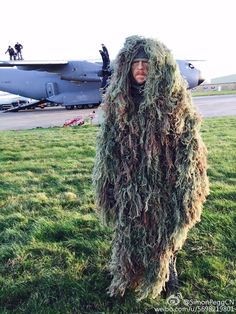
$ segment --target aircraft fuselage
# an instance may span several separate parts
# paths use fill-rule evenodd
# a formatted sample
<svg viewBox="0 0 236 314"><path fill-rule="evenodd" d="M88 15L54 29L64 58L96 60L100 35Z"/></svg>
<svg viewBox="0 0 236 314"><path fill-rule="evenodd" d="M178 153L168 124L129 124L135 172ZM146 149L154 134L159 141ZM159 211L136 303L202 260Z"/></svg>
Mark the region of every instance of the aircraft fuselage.
<svg viewBox="0 0 236 314"><path fill-rule="evenodd" d="M102 98L101 84L102 80L102 64L85 61L15 61L11 62L0 62L0 90L10 93L42 101L65 105L67 107L72 107L80 105L96 105L100 103ZM196 87L203 82L200 71L193 66L192 64L185 60L176 60L183 78L186 80L189 89Z"/></svg>

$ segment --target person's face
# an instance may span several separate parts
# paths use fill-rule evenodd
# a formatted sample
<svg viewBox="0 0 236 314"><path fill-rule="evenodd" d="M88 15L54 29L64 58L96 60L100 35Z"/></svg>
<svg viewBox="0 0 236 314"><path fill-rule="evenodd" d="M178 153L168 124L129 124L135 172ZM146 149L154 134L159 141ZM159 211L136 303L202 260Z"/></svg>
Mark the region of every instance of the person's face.
<svg viewBox="0 0 236 314"><path fill-rule="evenodd" d="M148 73L148 60L134 60L131 67L131 70L133 77L138 84L142 84L146 81Z"/></svg>

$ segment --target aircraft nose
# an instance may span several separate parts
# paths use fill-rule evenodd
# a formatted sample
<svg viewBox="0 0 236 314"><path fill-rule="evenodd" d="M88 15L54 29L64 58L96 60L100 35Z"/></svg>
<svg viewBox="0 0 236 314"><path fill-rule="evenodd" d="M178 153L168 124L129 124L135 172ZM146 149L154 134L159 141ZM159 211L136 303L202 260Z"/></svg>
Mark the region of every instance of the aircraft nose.
<svg viewBox="0 0 236 314"><path fill-rule="evenodd" d="M203 77L201 71L199 74L198 85L199 85L205 81L205 78Z"/></svg>

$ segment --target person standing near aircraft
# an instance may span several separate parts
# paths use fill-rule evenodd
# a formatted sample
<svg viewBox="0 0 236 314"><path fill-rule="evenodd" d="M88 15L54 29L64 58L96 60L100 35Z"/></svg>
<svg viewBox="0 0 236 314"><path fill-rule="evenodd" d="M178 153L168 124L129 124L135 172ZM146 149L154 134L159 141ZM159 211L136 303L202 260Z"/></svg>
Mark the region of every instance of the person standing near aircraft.
<svg viewBox="0 0 236 314"><path fill-rule="evenodd" d="M104 44L101 44L102 48L103 51L106 56L107 59L110 64L110 60L108 50Z"/></svg>
<svg viewBox="0 0 236 314"><path fill-rule="evenodd" d="M14 47L16 51L16 56L18 60L23 60L22 54L21 51L23 48L23 46L18 42L17 42Z"/></svg>
<svg viewBox="0 0 236 314"><path fill-rule="evenodd" d="M102 70L104 70L104 71L109 69L110 64L110 60L108 51L104 44L102 44L102 50L99 50L101 56L103 61L103 65Z"/></svg>
<svg viewBox="0 0 236 314"><path fill-rule="evenodd" d="M10 46L8 46L8 48L6 52L5 51L5 55L7 53L9 53L10 60L16 60L16 55L14 50L15 49Z"/></svg>
<svg viewBox="0 0 236 314"><path fill-rule="evenodd" d="M176 291L178 287L177 273L175 265L176 255L185 242L188 232L200 219L203 204L208 193L206 150L199 133L200 119L192 105L191 96L170 52L162 42L139 36L132 36L127 38L116 59L110 83L104 96L104 119L97 140L96 156L93 177L97 207L104 222L114 228L110 271L113 278L109 288L110 296L123 295L129 289L134 289L141 300L149 295L155 298L162 293L167 296Z"/></svg>
<svg viewBox="0 0 236 314"><path fill-rule="evenodd" d="M99 50L101 56L103 61L102 71L103 77L102 79L101 90L102 88L104 93L106 89L108 83L107 82L109 77L111 73L110 72L110 60L108 51L105 45L103 43L102 45L102 50Z"/></svg>

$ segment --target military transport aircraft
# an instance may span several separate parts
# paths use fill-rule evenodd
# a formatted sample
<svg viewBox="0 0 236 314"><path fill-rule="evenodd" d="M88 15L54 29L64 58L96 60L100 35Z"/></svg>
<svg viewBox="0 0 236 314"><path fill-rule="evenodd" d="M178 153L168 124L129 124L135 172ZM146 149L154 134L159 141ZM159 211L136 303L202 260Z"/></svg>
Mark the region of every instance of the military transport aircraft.
<svg viewBox="0 0 236 314"><path fill-rule="evenodd" d="M59 104L64 105L66 109L70 109L87 107L91 108L97 105L101 102L102 92L101 86L104 70L102 62L76 61L27 61L0 61L0 90L4 91L25 97L38 100L38 102L34 102L33 107L46 103ZM188 84L188 88L191 89L199 85L204 81L199 70L194 67L188 60L176 60L182 75ZM8 111L17 111L21 109L30 108L31 104L13 108Z"/></svg>

